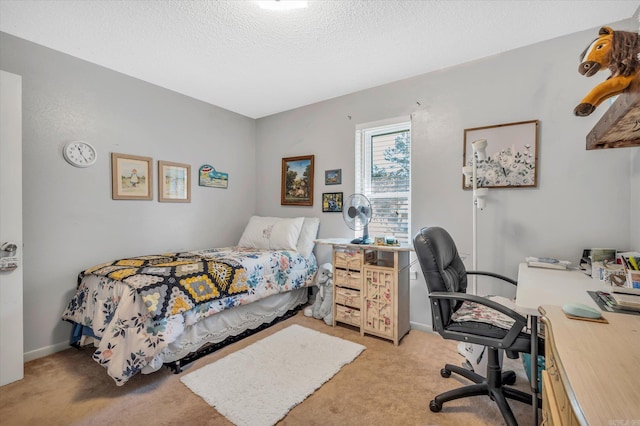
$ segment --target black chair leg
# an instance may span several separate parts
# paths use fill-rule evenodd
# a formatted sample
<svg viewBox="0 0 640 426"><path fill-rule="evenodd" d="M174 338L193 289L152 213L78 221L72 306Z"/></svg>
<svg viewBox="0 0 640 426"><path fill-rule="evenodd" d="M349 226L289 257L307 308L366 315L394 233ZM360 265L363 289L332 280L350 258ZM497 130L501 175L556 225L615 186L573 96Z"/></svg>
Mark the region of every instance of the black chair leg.
<svg viewBox="0 0 640 426"><path fill-rule="evenodd" d="M444 370L451 372L454 372L459 375L462 376L475 383L482 383L485 379L484 377L472 371L460 366L449 364L445 364ZM442 373L442 370L440 374L444 377L449 377Z"/></svg>
<svg viewBox="0 0 640 426"><path fill-rule="evenodd" d="M510 370L508 371L503 371L502 374L502 384L505 385L512 385L516 383L516 380L517 376L515 372Z"/></svg>
<svg viewBox="0 0 640 426"><path fill-rule="evenodd" d="M507 387L503 387L502 390L505 397L511 399L515 400L531 405L532 403L532 395L521 391L516 389L514 389Z"/></svg>
<svg viewBox="0 0 640 426"><path fill-rule="evenodd" d="M501 389L491 389L491 395L498 407L505 421L508 426L517 426L517 422L513 413L504 395L501 391Z"/></svg>
<svg viewBox="0 0 640 426"><path fill-rule="evenodd" d="M434 400L431 402L430 407L432 411L437 412L441 409L443 403L450 401L471 396L485 395L489 395L489 389L486 383L476 384L466 386L448 391L436 396ZM433 403L438 410L434 410Z"/></svg>

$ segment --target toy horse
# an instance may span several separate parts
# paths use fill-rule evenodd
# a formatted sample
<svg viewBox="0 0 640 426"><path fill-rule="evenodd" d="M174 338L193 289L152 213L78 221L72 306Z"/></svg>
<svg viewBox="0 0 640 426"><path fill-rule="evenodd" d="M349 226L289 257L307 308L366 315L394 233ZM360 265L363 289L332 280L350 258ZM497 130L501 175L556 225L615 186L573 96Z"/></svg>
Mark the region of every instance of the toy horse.
<svg viewBox="0 0 640 426"><path fill-rule="evenodd" d="M606 26L599 29L599 37L587 47L580 57L581 63L578 69L580 74L590 77L600 71L608 68L612 73L607 80L595 86L574 110L574 114L578 116L589 116L601 102L608 98L622 93L630 84L634 78L640 71L640 60L638 56L640 52L640 34L626 31L615 31Z"/></svg>

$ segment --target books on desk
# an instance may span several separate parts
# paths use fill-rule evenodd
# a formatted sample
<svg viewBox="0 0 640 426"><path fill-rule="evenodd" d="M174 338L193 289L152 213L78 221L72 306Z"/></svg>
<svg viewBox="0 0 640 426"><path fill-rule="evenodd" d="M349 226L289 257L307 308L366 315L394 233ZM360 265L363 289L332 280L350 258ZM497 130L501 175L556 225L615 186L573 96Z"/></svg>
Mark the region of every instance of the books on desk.
<svg viewBox="0 0 640 426"><path fill-rule="evenodd" d="M551 258L527 257L526 260L528 267L534 267L551 269L564 270L568 269L572 262Z"/></svg>
<svg viewBox="0 0 640 426"><path fill-rule="evenodd" d="M615 300L617 307L628 310L640 311L640 295L616 292L615 291L611 293L611 297Z"/></svg>

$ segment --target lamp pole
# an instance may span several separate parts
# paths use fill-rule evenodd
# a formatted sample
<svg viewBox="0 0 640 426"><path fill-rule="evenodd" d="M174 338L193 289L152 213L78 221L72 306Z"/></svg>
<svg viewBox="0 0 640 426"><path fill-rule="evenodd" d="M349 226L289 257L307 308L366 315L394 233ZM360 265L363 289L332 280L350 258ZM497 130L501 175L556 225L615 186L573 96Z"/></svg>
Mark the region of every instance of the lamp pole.
<svg viewBox="0 0 640 426"><path fill-rule="evenodd" d="M474 146L472 157L472 187L473 191L472 216L472 266L473 271L477 271L477 154ZM477 275L473 274L472 279L471 294L476 295L477 293Z"/></svg>
<svg viewBox="0 0 640 426"><path fill-rule="evenodd" d="M483 197L486 196L487 190L486 188L478 188L477 181L477 160L486 160L486 151L487 143L486 139L479 139L472 143L473 152L472 159L472 178L473 200L473 209L472 218L473 224L472 231L473 235L472 246L472 269L476 271L478 270L477 261L477 209L484 209L484 201ZM477 275L472 275L472 289L471 293L475 295L477 294Z"/></svg>

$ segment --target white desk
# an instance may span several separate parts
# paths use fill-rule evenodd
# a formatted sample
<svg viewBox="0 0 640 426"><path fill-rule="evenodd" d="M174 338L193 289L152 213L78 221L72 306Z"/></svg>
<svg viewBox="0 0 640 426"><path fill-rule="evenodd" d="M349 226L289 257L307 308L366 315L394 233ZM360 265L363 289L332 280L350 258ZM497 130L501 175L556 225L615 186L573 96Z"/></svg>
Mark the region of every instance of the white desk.
<svg viewBox="0 0 640 426"><path fill-rule="evenodd" d="M606 291L607 287L603 282L595 280L578 270L561 270L529 267L525 262L519 266L516 300L517 309L520 313L531 316L531 331L533 336L537 335L538 329L537 324L539 313L538 308L542 305L548 305L561 306L567 303L581 303L600 309L586 291ZM537 359L538 350L537 339L532 339L531 356L531 388L534 401L537 401L537 382L538 378ZM538 411L537 404L533 403L534 424L538 425Z"/></svg>
<svg viewBox="0 0 640 426"><path fill-rule="evenodd" d="M607 286L601 281L595 280L578 270L562 270L528 267L526 263L522 263L519 267L516 303L520 312L527 315L539 316L538 307L543 304L561 306L567 303L580 303L600 309L586 291L607 291Z"/></svg>

